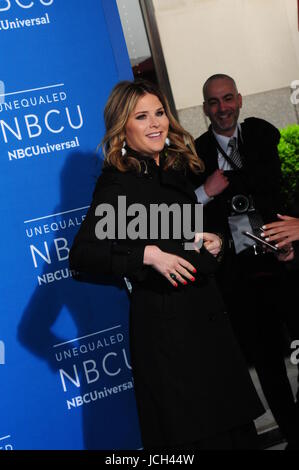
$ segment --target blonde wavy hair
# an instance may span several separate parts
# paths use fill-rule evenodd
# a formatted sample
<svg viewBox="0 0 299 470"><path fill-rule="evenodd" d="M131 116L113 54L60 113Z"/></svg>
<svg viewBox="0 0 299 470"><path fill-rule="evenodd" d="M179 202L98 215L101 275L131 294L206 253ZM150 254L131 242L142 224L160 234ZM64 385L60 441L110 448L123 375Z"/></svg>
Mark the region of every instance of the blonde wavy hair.
<svg viewBox="0 0 299 470"><path fill-rule="evenodd" d="M204 170L204 164L201 159L197 156L194 144L194 139L178 122L172 114L167 100L163 93L153 84L144 80L138 79L134 81L123 81L118 83L113 89L106 104L104 112L104 116L106 132L101 144L105 158L104 162L104 166L111 166L116 167L119 171L124 172L131 170L141 171L139 160L129 153L129 148L125 156L122 155L122 148L125 141L125 130L126 124L130 115L134 110L139 99L146 94L151 94L156 96L160 101L169 120L169 131L168 136L170 141L170 145L165 152L165 157L164 169L183 169L188 168L194 173L198 173Z"/></svg>

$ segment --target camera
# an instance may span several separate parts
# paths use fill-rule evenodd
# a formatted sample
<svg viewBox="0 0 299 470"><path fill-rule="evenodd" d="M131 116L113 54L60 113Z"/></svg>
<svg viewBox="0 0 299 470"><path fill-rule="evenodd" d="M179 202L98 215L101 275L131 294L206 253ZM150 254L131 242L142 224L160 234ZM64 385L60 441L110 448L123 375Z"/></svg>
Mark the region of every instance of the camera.
<svg viewBox="0 0 299 470"><path fill-rule="evenodd" d="M237 194L233 196L232 197L230 201L228 201L228 202L230 206L230 209L231 215L247 214L246 213L255 211L255 209L252 196L251 195Z"/></svg>
<svg viewBox="0 0 299 470"><path fill-rule="evenodd" d="M224 171L224 175L228 178L230 184L229 185L225 192L225 197L228 211L230 216L237 215L245 214L255 211L254 201L249 189L247 186L246 175L241 171L230 171Z"/></svg>

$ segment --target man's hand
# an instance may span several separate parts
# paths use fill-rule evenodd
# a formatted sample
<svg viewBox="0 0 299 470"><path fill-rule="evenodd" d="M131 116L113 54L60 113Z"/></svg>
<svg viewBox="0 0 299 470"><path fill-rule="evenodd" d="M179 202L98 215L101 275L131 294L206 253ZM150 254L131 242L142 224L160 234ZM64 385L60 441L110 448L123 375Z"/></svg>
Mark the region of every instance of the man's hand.
<svg viewBox="0 0 299 470"><path fill-rule="evenodd" d="M224 174L223 170L217 169L207 178L204 184L204 188L206 193L209 197L212 197L217 195L221 193L226 189L229 184L229 180L228 179Z"/></svg>

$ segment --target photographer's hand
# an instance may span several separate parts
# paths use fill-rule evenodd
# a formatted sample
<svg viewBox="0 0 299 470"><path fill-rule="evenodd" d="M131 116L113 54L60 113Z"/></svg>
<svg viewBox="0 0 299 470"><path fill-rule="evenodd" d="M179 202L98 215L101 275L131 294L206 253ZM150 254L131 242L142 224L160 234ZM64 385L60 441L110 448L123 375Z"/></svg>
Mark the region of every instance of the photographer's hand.
<svg viewBox="0 0 299 470"><path fill-rule="evenodd" d="M226 189L229 184L229 180L228 179L224 174L223 170L217 169L207 178L204 184L204 188L206 193L209 197L212 197L217 195L221 193Z"/></svg>

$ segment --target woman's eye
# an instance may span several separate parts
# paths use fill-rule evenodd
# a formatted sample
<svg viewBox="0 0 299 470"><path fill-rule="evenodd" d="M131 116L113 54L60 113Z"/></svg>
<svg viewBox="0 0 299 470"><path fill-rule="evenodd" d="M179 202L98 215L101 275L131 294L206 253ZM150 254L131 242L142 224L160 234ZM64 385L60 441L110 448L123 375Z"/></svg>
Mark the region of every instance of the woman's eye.
<svg viewBox="0 0 299 470"><path fill-rule="evenodd" d="M142 114L137 116L136 115L136 119L141 120L146 118L146 115L144 114Z"/></svg>
<svg viewBox="0 0 299 470"><path fill-rule="evenodd" d="M164 115L164 111L162 110L158 111L157 111L156 115L159 116L163 116Z"/></svg>

